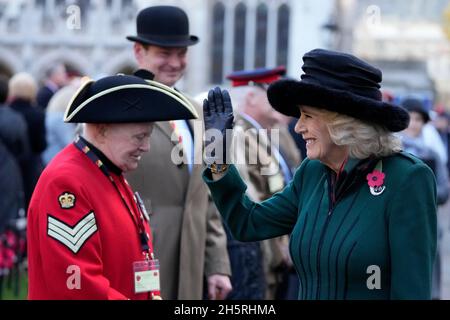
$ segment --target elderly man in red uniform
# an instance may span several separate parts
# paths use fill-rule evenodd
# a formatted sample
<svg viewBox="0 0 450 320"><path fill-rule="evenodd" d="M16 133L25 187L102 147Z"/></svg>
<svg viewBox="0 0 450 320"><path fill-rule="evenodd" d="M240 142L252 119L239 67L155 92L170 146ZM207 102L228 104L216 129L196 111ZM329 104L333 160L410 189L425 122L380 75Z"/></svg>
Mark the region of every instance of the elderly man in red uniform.
<svg viewBox="0 0 450 320"><path fill-rule="evenodd" d="M150 150L149 140L153 126L152 122L173 119L189 119L197 117L195 109L181 94L170 88L153 81L146 81L138 77L119 75L85 83L73 97L66 112L65 122L86 123L83 135L59 153L50 163L41 176L33 195L28 213L29 299L160 299L159 276L159 263L153 252L148 215L138 194L133 192L122 174L136 168L142 154Z"/></svg>

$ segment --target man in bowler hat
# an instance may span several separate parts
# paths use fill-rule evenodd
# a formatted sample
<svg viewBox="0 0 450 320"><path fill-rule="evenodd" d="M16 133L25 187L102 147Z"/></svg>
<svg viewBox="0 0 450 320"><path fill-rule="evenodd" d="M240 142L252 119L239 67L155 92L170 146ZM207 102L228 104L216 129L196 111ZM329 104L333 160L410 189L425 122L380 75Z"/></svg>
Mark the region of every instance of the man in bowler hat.
<svg viewBox="0 0 450 320"><path fill-rule="evenodd" d="M150 219L153 227L155 251L161 261L161 294L164 299L203 299L205 279L209 299L224 299L231 289L229 261L226 246L226 237L219 214L208 197L208 193L201 180L202 165L193 164L194 157L201 159L201 135L194 136L193 131L194 121L183 121L156 123L151 140L152 146L152 157L142 157L142 167L128 176L131 185L141 193L144 201L151 210ZM199 40L197 36L190 35L188 17L181 8L170 6L153 6L142 10L137 17L137 35L126 38L134 43L134 54L139 67L155 74L155 80L173 88L183 75L187 65L187 55L188 47L196 44ZM183 163L177 164L171 160L172 152L177 146L183 151ZM195 105L200 113L202 107Z"/></svg>

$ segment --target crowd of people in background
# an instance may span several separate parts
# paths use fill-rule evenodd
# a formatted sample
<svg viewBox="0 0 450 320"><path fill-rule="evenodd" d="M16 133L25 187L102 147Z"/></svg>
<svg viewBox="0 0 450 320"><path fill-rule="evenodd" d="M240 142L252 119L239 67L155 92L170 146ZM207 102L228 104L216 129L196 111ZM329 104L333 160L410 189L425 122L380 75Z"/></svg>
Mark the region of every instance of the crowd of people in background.
<svg viewBox="0 0 450 320"><path fill-rule="evenodd" d="M0 189L0 298L2 287L6 285L5 279L15 278L7 283L14 283L14 290L18 295L20 286L18 276L26 263L26 213L32 193L42 171L50 159L59 151L73 140L75 131L72 125L63 123L63 113L72 95L78 87L76 79L69 79L62 63L56 65L58 76L54 75L55 67L51 68L46 86L38 89L38 83L30 74L23 72L15 74L9 79L4 76L0 76L0 173L1 180ZM53 91L43 94L44 87L49 87L51 82ZM50 82L54 78L59 80Z"/></svg>

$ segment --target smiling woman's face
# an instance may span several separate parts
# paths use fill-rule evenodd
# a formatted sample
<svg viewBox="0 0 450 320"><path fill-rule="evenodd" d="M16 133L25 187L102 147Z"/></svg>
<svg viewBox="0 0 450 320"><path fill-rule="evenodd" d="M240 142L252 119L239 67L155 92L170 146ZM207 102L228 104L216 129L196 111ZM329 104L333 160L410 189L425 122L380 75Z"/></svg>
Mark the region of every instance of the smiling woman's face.
<svg viewBox="0 0 450 320"><path fill-rule="evenodd" d="M301 134L306 143L307 157L310 159L317 159L333 169L337 164L339 166L342 162L342 158L345 158L347 154L347 149L344 147L336 145L331 139L326 120L323 113L316 108L307 106L300 106L301 115L295 127L295 131L299 134Z"/></svg>

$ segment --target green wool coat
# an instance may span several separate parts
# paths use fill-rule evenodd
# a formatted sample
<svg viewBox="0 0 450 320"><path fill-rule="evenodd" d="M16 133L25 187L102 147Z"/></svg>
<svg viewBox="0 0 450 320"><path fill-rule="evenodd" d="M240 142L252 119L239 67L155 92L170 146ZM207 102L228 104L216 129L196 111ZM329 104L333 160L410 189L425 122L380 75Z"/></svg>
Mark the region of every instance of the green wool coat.
<svg viewBox="0 0 450 320"><path fill-rule="evenodd" d="M299 299L429 299L431 295L431 280L436 248L436 186L433 172L419 160L406 153L399 153L381 160L385 191L378 195L371 194L366 175L361 178L330 207L330 170L319 161L305 159L289 185L283 190L264 202L258 203L252 202L245 194L246 187L234 166L230 166L225 175L219 180L213 182L209 168L204 171L203 178L210 189L216 205L236 238L241 241L255 241L291 233L290 251L300 282ZM349 159L344 168L345 172L351 173L360 160Z"/></svg>

